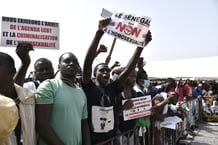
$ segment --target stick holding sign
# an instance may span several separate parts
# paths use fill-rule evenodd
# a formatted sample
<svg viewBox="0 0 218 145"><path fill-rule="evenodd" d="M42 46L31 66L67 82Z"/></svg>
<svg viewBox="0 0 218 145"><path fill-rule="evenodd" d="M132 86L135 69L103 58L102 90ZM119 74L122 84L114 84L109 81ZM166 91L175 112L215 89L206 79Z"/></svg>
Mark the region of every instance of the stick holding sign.
<svg viewBox="0 0 218 145"><path fill-rule="evenodd" d="M109 63L111 59L111 56L113 52L114 47L116 42L116 38L114 38L110 51L105 61L106 64L110 64Z"/></svg>

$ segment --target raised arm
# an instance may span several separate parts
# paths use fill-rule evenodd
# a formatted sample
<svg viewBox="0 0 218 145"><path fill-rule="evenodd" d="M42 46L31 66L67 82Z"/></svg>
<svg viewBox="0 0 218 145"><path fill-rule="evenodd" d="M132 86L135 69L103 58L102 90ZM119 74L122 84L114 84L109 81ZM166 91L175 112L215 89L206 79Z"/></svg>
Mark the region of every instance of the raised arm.
<svg viewBox="0 0 218 145"><path fill-rule="evenodd" d="M16 52L21 61L21 65L14 77L14 79L15 83L16 83L21 86L23 85L25 78L26 73L31 61L29 54L29 51L33 50L33 48L31 44L29 43L21 42L23 43L19 43L16 48Z"/></svg>
<svg viewBox="0 0 218 145"><path fill-rule="evenodd" d="M143 50L143 47L137 47L133 55L129 61L127 65L124 70L123 70L119 76L117 82L118 80L118 85L119 87L123 86L123 85L125 81L128 76L129 73L135 68L139 58ZM146 47L148 43L152 40L152 36L150 31L149 30L145 40L146 41L146 45L145 45Z"/></svg>
<svg viewBox="0 0 218 145"><path fill-rule="evenodd" d="M107 19L99 21L99 24L98 29L90 46L87 52L84 63L83 70L83 83L86 84L88 83L91 78L92 74L92 65L94 60L96 56L96 50L100 41L100 40L104 33L103 28L107 26L110 22L111 19Z"/></svg>

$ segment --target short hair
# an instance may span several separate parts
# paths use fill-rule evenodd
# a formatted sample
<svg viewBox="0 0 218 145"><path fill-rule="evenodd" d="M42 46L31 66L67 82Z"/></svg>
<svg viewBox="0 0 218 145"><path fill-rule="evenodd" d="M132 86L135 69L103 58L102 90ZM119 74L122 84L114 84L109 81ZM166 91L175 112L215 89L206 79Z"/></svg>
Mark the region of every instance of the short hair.
<svg viewBox="0 0 218 145"><path fill-rule="evenodd" d="M52 66L53 67L52 63L49 59L45 58L40 58L36 60L34 64L34 67L35 71L38 63L39 62L42 61L40 62L45 62Z"/></svg>
<svg viewBox="0 0 218 145"><path fill-rule="evenodd" d="M106 63L101 63L97 64L94 68L93 73L95 74L93 74L95 77L99 66L104 65L108 66L108 64Z"/></svg>
<svg viewBox="0 0 218 145"><path fill-rule="evenodd" d="M7 65L5 66L9 69L9 73L11 74L15 74L16 72L15 64L14 60L11 56L6 53L2 52L0 52L0 58L1 62L0 60L1 63Z"/></svg>
<svg viewBox="0 0 218 145"><path fill-rule="evenodd" d="M61 63L62 57L66 54L70 54L74 56L77 60L78 61L77 57L71 52L66 52L62 54L59 58L59 65Z"/></svg>
<svg viewBox="0 0 218 145"><path fill-rule="evenodd" d="M165 88L165 91L168 92L171 88L175 88L176 87L176 83L175 79L171 78L167 78L164 84L163 84Z"/></svg>
<svg viewBox="0 0 218 145"><path fill-rule="evenodd" d="M148 79L148 76L146 71L144 70L139 70L138 69L137 74L136 80L143 79Z"/></svg>

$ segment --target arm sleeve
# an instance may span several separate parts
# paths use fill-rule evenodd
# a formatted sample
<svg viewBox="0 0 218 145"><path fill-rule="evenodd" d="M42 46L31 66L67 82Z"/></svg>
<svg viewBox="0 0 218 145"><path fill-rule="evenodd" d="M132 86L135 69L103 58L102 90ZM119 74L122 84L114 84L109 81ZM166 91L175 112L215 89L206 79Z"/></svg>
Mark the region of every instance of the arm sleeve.
<svg viewBox="0 0 218 145"><path fill-rule="evenodd" d="M84 98L84 102L85 102L83 107L82 118L83 119L87 119L88 117L87 104L87 100L86 95L83 90L82 91Z"/></svg>
<svg viewBox="0 0 218 145"><path fill-rule="evenodd" d="M48 80L44 81L43 83L41 83L36 92L36 104L53 104L54 100L54 89L52 85L52 81L51 83L50 80Z"/></svg>

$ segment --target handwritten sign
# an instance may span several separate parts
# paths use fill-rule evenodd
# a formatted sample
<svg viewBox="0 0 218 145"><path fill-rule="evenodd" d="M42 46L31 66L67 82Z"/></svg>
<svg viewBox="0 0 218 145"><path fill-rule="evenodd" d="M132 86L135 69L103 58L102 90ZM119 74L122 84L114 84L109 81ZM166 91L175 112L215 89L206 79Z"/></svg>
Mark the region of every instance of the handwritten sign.
<svg viewBox="0 0 218 145"><path fill-rule="evenodd" d="M127 110L124 110L123 113L124 120L129 120L138 118L151 115L151 113L150 109L152 106L151 100L151 96L150 95L146 95L148 96L144 96L130 99L132 100L134 105L131 109ZM123 104L128 100L123 100L122 103Z"/></svg>
<svg viewBox="0 0 218 145"><path fill-rule="evenodd" d="M139 46L144 47L145 45L145 39L150 26L151 18L146 16L138 16L131 14L120 12L115 12L111 17L112 21L104 30L107 34L111 35L114 37L136 45Z"/></svg>
<svg viewBox="0 0 218 145"><path fill-rule="evenodd" d="M8 47L12 47L16 46L19 42L27 42L31 43L34 47L35 48L39 47L37 48L55 49L59 49L59 23L53 22L44 21L34 20L20 18L8 17L4 17L3 15L2 19L1 40L1 46Z"/></svg>

